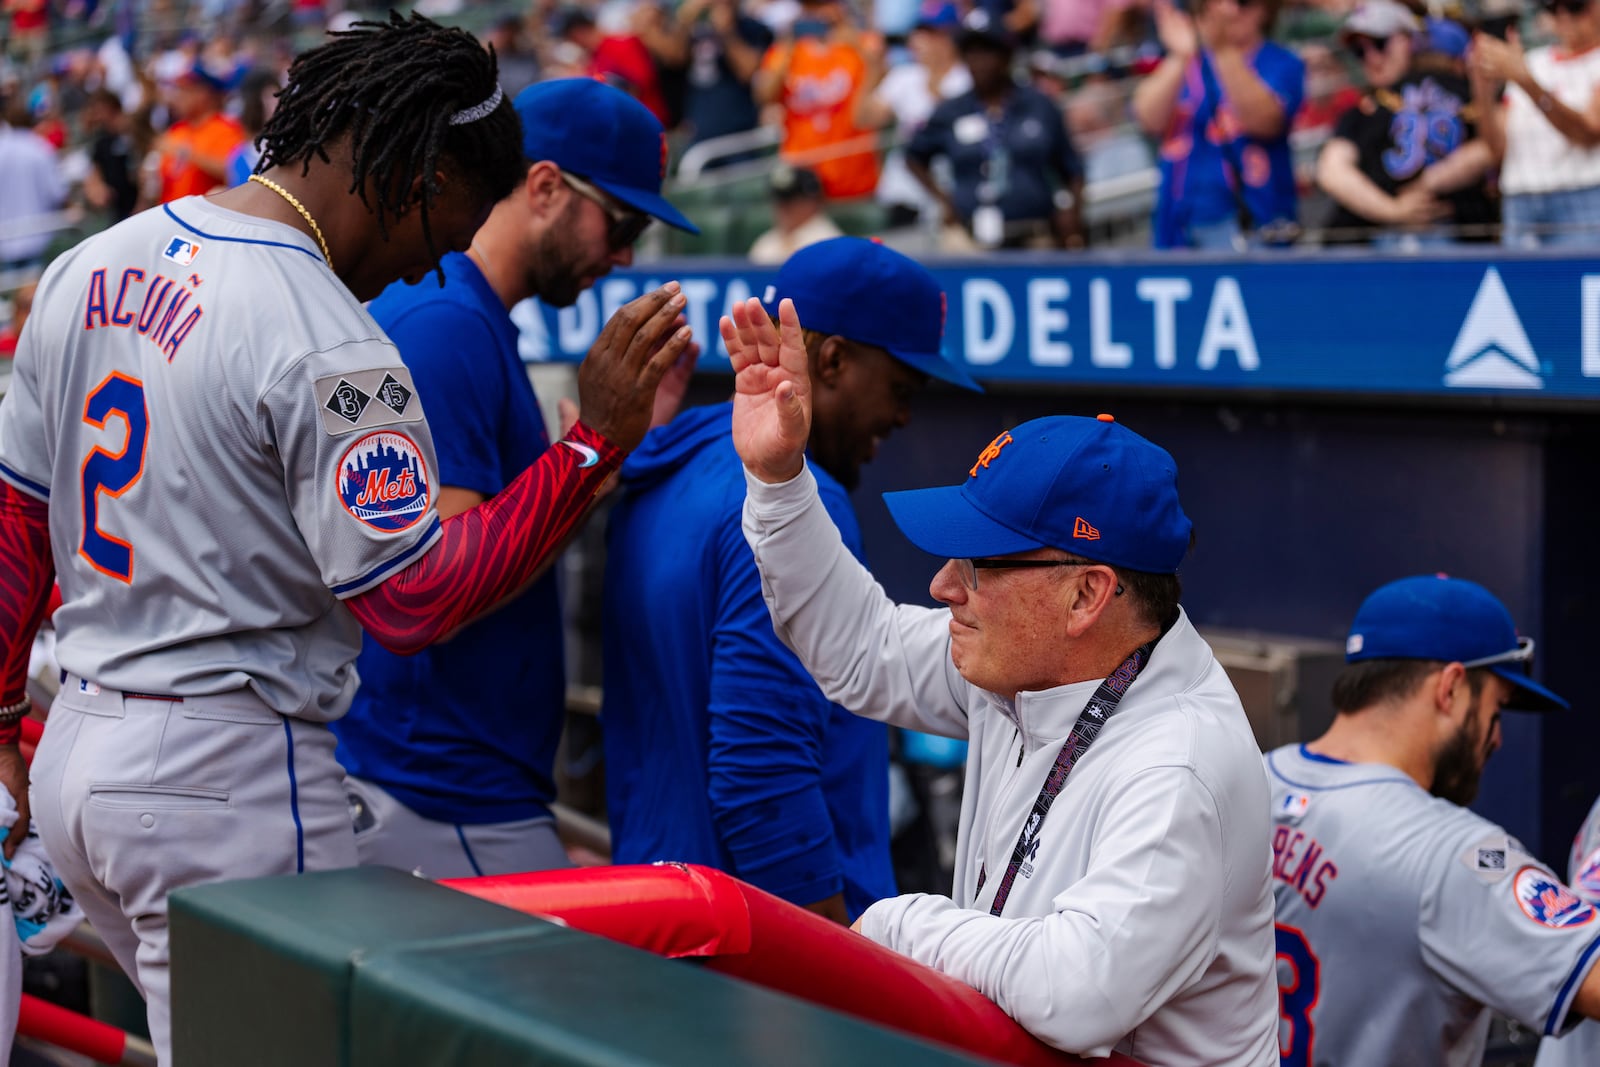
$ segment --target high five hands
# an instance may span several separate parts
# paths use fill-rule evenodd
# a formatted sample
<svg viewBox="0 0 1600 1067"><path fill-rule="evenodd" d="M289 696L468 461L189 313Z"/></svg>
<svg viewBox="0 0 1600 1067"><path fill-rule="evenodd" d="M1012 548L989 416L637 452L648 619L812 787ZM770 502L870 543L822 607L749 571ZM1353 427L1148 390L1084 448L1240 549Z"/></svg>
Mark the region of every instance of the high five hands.
<svg viewBox="0 0 1600 1067"><path fill-rule="evenodd" d="M765 483L789 481L803 470L811 419L811 394L807 354L798 315L791 300L785 299L779 305L779 322L775 327L760 300L754 298L733 305L720 322L720 331L736 375L732 428L734 444L748 472Z"/></svg>

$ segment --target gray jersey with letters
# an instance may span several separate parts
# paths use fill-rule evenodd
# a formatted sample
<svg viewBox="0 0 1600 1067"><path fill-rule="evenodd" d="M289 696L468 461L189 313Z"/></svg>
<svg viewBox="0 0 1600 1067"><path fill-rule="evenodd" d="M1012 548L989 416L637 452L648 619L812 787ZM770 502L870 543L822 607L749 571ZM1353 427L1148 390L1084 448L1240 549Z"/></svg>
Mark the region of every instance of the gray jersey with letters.
<svg viewBox="0 0 1600 1067"><path fill-rule="evenodd" d="M1569 884L1575 892L1600 906L1600 799L1597 799L1574 840L1569 859ZM1597 1067L1600 1063L1600 1021L1587 1019L1566 1036L1545 1038L1541 1043L1535 1067Z"/></svg>
<svg viewBox="0 0 1600 1067"><path fill-rule="evenodd" d="M43 278L19 348L11 390L0 409L0 478L49 503L51 544L65 603L55 617L61 666L91 683L136 692L199 697L249 686L279 713L322 721L342 715L354 689L360 627L338 600L366 590L418 557L439 538L433 445L408 373L392 343L330 269L309 237L287 226L226 210L196 196L148 211L82 243L53 263Z"/></svg>
<svg viewBox="0 0 1600 1067"><path fill-rule="evenodd" d="M1311 754L1302 746L1286 746L1266 756L1273 800L1274 834L1272 845L1281 1013L1280 1040L1283 1067L1434 1067L1479 1067L1485 1049L1490 1006L1540 1033L1561 1032L1569 1027L1568 1006L1600 949L1600 928L1594 907L1577 897L1500 828L1464 808L1431 796L1400 770L1383 765L1346 763Z"/></svg>

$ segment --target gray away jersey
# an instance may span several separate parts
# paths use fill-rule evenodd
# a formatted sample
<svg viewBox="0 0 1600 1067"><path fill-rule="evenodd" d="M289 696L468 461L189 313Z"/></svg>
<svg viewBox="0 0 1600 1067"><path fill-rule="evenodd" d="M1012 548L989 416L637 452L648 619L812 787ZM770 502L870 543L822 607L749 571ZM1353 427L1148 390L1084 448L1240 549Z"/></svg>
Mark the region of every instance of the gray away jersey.
<svg viewBox="0 0 1600 1067"><path fill-rule="evenodd" d="M1491 1007L1541 1033L1562 1032L1578 1020L1567 1011L1600 946L1596 909L1573 893L1500 828L1459 806L1431 796L1395 767L1333 761L1289 745L1267 754L1274 820L1272 851L1281 1011L1280 1040L1283 1067L1477 1067L1482 1062Z"/></svg>
<svg viewBox="0 0 1600 1067"><path fill-rule="evenodd" d="M1593 904L1600 905L1600 799L1596 800L1575 838L1569 858L1569 883L1573 890ZM1597 1067L1600 1063L1600 1020L1585 1020L1565 1037L1547 1037L1541 1043L1535 1067Z"/></svg>
<svg viewBox="0 0 1600 1067"><path fill-rule="evenodd" d="M360 627L337 600L370 588L426 551L438 537L434 449L411 380L392 343L328 267L308 237L290 227L222 209L196 196L148 211L78 245L47 269L19 346L10 393L0 407L0 478L49 503L51 544L65 603L55 616L61 666L91 683L136 692L198 696L249 686L280 713L323 721L342 714L354 689Z"/></svg>

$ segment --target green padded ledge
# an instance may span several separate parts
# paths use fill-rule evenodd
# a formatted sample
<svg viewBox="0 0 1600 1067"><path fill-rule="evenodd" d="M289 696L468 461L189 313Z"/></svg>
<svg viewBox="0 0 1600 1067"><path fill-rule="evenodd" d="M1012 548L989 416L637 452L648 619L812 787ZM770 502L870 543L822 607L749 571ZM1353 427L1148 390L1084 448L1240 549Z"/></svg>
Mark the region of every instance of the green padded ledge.
<svg viewBox="0 0 1600 1067"><path fill-rule="evenodd" d="M560 931L547 923L392 869L367 868L213 884L176 891L169 899L174 1067L348 1067L348 1004L356 963L371 951L490 934L539 937Z"/></svg>
<svg viewBox="0 0 1600 1067"><path fill-rule="evenodd" d="M914 1063L922 1067L973 1067L983 1062L679 961L672 961L575 931L552 927L550 937L498 940L482 936L445 945L399 948L375 953L359 963L352 1002L352 1067L471 1065L475 1067L740 1067L870 1067Z"/></svg>

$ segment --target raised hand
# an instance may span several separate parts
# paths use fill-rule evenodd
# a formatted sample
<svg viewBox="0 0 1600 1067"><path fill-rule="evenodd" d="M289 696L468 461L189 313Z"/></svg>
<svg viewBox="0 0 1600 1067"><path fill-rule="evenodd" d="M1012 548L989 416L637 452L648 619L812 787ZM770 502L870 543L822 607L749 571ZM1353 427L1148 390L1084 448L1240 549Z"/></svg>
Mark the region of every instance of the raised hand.
<svg viewBox="0 0 1600 1067"><path fill-rule="evenodd" d="M671 282L630 302L614 313L583 361L578 376L579 405L585 424L625 451L633 450L650 427L658 389L663 377L686 353L692 341L692 330L678 321L686 302L676 282Z"/></svg>
<svg viewBox="0 0 1600 1067"><path fill-rule="evenodd" d="M730 315L721 318L720 330L736 375L732 430L734 444L747 470L763 482L774 483L790 480L803 469L811 419L811 395L807 354L797 313L791 300L785 299L779 305L779 324L775 326L758 299L731 306Z"/></svg>

